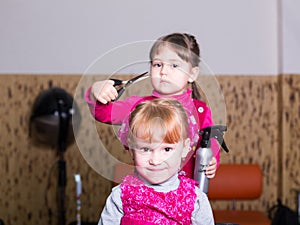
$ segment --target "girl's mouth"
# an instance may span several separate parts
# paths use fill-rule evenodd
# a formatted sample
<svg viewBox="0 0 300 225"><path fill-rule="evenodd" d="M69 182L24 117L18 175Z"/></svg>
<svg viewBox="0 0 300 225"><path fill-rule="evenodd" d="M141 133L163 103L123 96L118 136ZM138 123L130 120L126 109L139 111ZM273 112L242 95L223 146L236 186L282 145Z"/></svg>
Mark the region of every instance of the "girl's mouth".
<svg viewBox="0 0 300 225"><path fill-rule="evenodd" d="M163 168L148 168L148 170L152 172L157 172L162 171L165 169Z"/></svg>
<svg viewBox="0 0 300 225"><path fill-rule="evenodd" d="M161 78L160 81L160 83L170 83L169 80L165 79L166 78Z"/></svg>

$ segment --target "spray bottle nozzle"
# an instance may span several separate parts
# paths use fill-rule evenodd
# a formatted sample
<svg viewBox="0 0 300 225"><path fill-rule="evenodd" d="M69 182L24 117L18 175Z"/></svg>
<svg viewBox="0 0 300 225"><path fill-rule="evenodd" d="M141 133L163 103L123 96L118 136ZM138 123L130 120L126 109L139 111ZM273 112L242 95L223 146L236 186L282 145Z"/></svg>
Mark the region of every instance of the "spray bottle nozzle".
<svg viewBox="0 0 300 225"><path fill-rule="evenodd" d="M223 135L223 131L224 133L227 129L227 127L222 125L214 125L216 126L211 126L204 128L199 131L199 134L203 136L202 137L200 144L201 147L205 148L209 147L210 143L210 138L212 137L216 139L219 143L225 152L226 151L228 154L229 150L224 140Z"/></svg>

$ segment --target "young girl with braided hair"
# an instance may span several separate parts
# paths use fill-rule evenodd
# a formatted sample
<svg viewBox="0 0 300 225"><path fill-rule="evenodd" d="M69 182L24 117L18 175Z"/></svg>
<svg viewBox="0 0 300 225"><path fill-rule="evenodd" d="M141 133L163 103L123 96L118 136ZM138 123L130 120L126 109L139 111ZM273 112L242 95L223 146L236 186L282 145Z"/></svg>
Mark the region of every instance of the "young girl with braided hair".
<svg viewBox="0 0 300 225"><path fill-rule="evenodd" d="M150 76L152 85L154 89L151 96L131 96L123 100L113 101L118 95L117 91L112 80L107 80L95 82L88 90L85 97L91 112L96 119L101 122L111 124L125 124L127 117L137 104L146 100L151 100L162 97L176 99L182 104L188 115L189 127L189 134L191 150L187 156L182 169L182 173L191 178L193 177L194 163L195 160L194 153L200 142L199 137L199 130L206 127L213 125L211 109L203 101L199 100L199 93L195 81L199 73L200 53L199 46L194 36L186 33L172 33L156 40L150 51ZM212 138L211 145L213 153L213 158L206 170L206 174L209 178L213 178L218 167L220 159L220 149L216 141ZM124 135L128 131L124 130L125 125L120 128L119 136L125 146L127 146L126 139Z"/></svg>

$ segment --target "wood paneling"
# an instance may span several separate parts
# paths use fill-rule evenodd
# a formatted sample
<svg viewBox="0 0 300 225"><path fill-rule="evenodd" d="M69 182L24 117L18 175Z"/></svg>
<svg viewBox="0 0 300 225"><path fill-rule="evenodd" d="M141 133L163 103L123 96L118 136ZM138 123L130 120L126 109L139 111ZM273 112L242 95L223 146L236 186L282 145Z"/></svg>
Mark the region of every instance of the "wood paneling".
<svg viewBox="0 0 300 225"><path fill-rule="evenodd" d="M294 209L296 206L293 189L300 189L300 131L299 127L300 115L300 75L282 75L280 76L217 76L224 96L226 107L226 123L228 127L225 137L226 142L230 149L230 154L221 153L221 163L252 163L259 164L263 170L264 180L264 192L258 200L237 202L237 208L256 209L266 212L271 205L275 204L278 197L282 197L284 203ZM20 225L33 224L57 224L56 194L57 190L57 152L55 148L34 143L29 136L29 119L34 101L40 92L51 87L61 87L65 89L71 94L78 93L83 96L84 90L89 81L78 90L79 82L82 83L81 75L15 75L0 75L0 111L1 115L0 120L0 216L6 224ZM113 167L103 155L94 153L99 147L86 125L82 123L80 141L81 145L74 143L69 146L65 154L67 165L66 209L67 223L76 220L75 184L73 174L81 173L83 183L82 206L81 216L83 221L97 221L106 199L111 190L111 181L100 175L98 170L90 165L86 160L87 154L93 157L96 166L100 165L107 173L111 172ZM115 132L110 126L95 123L101 140L114 158L129 163L131 159L115 137ZM230 208L230 202L212 202L212 206L218 208ZM134 92L139 93L145 93L145 85L139 84ZM82 111L85 117L91 117L86 111ZM86 146L82 150L77 146Z"/></svg>

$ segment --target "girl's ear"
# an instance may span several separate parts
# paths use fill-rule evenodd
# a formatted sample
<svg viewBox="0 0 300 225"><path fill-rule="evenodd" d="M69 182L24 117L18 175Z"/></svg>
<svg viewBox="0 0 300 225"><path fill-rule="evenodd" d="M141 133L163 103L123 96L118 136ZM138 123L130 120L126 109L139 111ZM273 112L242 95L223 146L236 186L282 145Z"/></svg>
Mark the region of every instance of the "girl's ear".
<svg viewBox="0 0 300 225"><path fill-rule="evenodd" d="M185 158L188 154L190 150L190 139L188 138L184 140L183 152L182 153L182 158Z"/></svg>
<svg viewBox="0 0 300 225"><path fill-rule="evenodd" d="M197 66L196 66L192 68L191 71L190 78L189 76L188 82L192 83L193 82L196 80L199 74L200 68Z"/></svg>

